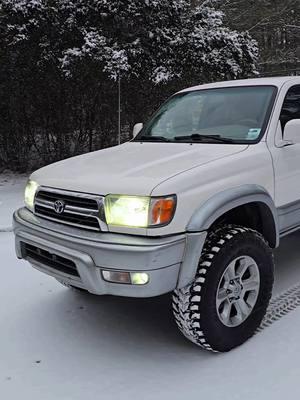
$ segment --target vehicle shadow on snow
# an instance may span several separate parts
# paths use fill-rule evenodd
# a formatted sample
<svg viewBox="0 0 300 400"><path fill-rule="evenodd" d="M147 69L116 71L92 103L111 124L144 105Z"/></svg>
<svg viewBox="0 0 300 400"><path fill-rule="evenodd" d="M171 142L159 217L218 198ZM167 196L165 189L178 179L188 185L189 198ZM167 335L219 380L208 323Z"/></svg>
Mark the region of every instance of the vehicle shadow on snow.
<svg viewBox="0 0 300 400"><path fill-rule="evenodd" d="M162 353L184 355L193 355L194 357L209 358L212 354L202 351L181 335L173 318L171 307L171 296L167 295L148 299L134 299L110 296L97 296L64 288L59 286L48 295L39 303L34 306L34 318L39 318L38 314L47 314L47 319L43 325L39 326L37 335L47 335L49 341L53 336L53 344L71 338L72 342L90 351L92 348L93 354L99 352L100 357L111 351L118 351L120 356L128 356L134 354L135 357L161 357ZM59 325L59 329L55 328L55 337L49 332Z"/></svg>
<svg viewBox="0 0 300 400"><path fill-rule="evenodd" d="M274 254L275 268L275 276L274 295L277 295L281 292L286 290L290 287L300 283L300 245L299 247L300 239L300 232L296 232L282 239L279 248L275 250Z"/></svg>

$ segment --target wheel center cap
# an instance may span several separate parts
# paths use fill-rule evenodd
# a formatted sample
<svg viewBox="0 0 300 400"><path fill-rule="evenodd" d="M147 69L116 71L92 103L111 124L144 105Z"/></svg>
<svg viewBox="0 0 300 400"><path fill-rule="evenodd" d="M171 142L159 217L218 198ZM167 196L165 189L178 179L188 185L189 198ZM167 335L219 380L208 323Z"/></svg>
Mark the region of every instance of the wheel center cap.
<svg viewBox="0 0 300 400"><path fill-rule="evenodd" d="M233 286L232 287L231 292L232 290L232 295L236 298L240 297L242 291L242 287L240 283L239 282L235 282Z"/></svg>

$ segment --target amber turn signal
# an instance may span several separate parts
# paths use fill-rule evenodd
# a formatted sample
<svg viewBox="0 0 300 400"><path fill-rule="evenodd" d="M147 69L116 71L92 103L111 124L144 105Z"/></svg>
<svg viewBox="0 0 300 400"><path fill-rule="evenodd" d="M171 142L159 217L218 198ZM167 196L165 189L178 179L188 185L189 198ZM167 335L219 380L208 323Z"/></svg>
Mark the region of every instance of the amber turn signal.
<svg viewBox="0 0 300 400"><path fill-rule="evenodd" d="M176 206L176 196L168 196L170 197L162 198L152 198L151 201L151 205L150 209L151 211L150 222L150 226L158 226L165 225L170 223L174 215Z"/></svg>

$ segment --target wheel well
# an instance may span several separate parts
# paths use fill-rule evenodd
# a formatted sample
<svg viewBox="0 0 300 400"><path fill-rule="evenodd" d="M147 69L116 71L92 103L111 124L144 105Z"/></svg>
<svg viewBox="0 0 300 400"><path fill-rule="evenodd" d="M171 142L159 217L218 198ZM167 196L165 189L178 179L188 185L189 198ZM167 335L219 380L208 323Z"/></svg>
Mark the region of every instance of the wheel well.
<svg viewBox="0 0 300 400"><path fill-rule="evenodd" d="M265 203L259 202L254 203L248 203L237 207L230 210L217 219L213 224L210 229L214 229L216 226L228 224L233 224L242 226L250 228L255 230L262 234L272 248L276 248L276 227L273 215L271 211Z"/></svg>

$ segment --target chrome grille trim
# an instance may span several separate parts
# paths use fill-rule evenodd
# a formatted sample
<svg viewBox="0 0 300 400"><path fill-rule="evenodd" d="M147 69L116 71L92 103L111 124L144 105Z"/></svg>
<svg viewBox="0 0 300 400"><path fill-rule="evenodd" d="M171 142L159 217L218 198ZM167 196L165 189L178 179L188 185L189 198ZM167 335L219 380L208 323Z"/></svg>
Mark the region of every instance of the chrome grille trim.
<svg viewBox="0 0 300 400"><path fill-rule="evenodd" d="M95 195L50 188L41 186L38 190L35 197L34 210L35 215L52 221L79 228L97 231L108 231L107 225L105 221L104 206L104 197ZM54 204L56 200L63 200L65 204L65 208L62 214L56 214L55 211ZM78 205L73 205L77 203Z"/></svg>

